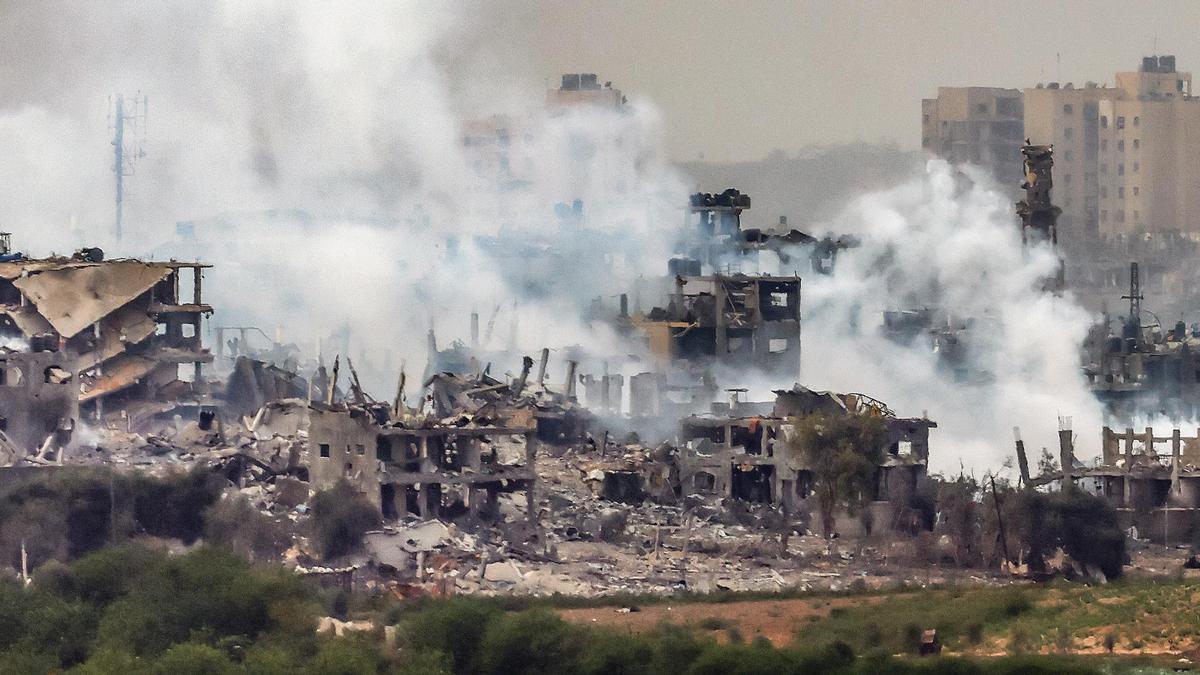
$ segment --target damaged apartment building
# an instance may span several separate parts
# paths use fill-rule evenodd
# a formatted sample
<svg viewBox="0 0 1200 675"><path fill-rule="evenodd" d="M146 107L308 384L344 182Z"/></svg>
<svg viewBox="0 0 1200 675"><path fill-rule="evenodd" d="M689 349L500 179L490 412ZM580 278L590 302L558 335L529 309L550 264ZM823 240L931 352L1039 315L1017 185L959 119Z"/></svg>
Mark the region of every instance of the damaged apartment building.
<svg viewBox="0 0 1200 675"><path fill-rule="evenodd" d="M201 319L213 310L201 300L203 263L106 260L99 249L83 249L71 257L31 259L9 251L8 234L0 242L0 330L9 341L0 358L0 429L18 450L28 452L42 447L52 435L56 444L66 446L81 416L97 418L116 410L129 424L174 409L180 398L192 394L192 384L181 380L180 366L190 366L193 383L200 381L201 365L213 359L201 340Z"/></svg>
<svg viewBox="0 0 1200 675"><path fill-rule="evenodd" d="M1106 426L1101 431L1101 455L1095 466L1085 466L1076 458L1073 432L1068 429L1060 431L1058 467L1031 478L1023 444L1017 440L1017 457L1023 483L1030 488L1052 485L1070 485L1106 500L1120 514L1124 526L1134 528L1138 537L1169 544L1191 544L1196 536L1200 511L1200 433L1186 435L1178 428L1171 429L1170 435L1160 435L1150 426L1138 431L1130 427L1118 431Z"/></svg>
<svg viewBox="0 0 1200 675"><path fill-rule="evenodd" d="M620 320L635 329L664 368L675 365L692 368L721 363L773 372L798 373L800 363L801 279L797 276L749 275L726 261L725 254L739 255L746 241L739 217L751 205L749 196L732 189L716 195L701 193L691 196L689 214L694 220L687 230L693 234L689 255L668 260L666 304L629 318L623 301Z"/></svg>
<svg viewBox="0 0 1200 675"><path fill-rule="evenodd" d="M499 509L499 494L524 491L527 506L535 504L532 493L536 475L533 464L535 427L493 424L439 425L411 428L388 417L386 403L382 417L377 408L333 406L313 402L309 412L308 470L313 489L325 489L344 479L351 483L379 508L386 519L410 514L426 519L452 520L467 513L485 520L494 520Z"/></svg>
<svg viewBox="0 0 1200 675"><path fill-rule="evenodd" d="M797 420L813 415L874 417L883 420L886 436L882 463L878 467L869 501L903 503L914 494L926 475L929 453L929 430L938 426L928 418L899 418L886 405L866 395L812 391L797 384L791 390L777 390L775 403L751 403L738 400L736 391L728 404L715 404L711 414L689 416L682 421L679 477L684 494L707 494L754 502L781 505L791 512L809 510L815 479L811 455L800 444L794 429Z"/></svg>
<svg viewBox="0 0 1200 675"><path fill-rule="evenodd" d="M534 456L539 441L550 444L578 442L592 416L574 401L575 362L567 362L567 379L562 392L554 392L544 384L549 352L544 350L535 376L532 358L525 357L520 375L505 383L479 371L473 374L435 373L424 382L421 407L411 411L403 402L403 379L393 404L374 402L353 383L349 400L331 403L337 376L335 368L329 400L309 402L307 466L312 488L321 491L345 479L375 504L386 519L410 516L451 521L468 515L471 522L495 522L499 517L501 495L518 495L527 516L525 524L536 523L534 491L536 479Z"/></svg>

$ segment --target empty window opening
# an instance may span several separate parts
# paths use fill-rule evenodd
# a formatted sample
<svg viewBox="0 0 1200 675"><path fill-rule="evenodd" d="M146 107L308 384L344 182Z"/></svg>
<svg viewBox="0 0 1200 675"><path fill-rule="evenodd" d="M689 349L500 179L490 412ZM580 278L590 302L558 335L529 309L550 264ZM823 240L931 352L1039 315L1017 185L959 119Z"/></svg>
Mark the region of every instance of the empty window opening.
<svg viewBox="0 0 1200 675"><path fill-rule="evenodd" d="M320 457L326 458L330 457L330 445L323 443L319 445L319 453Z"/></svg>
<svg viewBox="0 0 1200 675"><path fill-rule="evenodd" d="M381 509L383 517L387 519L394 519L398 517L398 514L395 502L396 492L394 485L386 483L381 485L380 491L381 501Z"/></svg>
<svg viewBox="0 0 1200 675"><path fill-rule="evenodd" d="M737 466L733 467L732 475L731 494L733 498L758 503L769 503L772 499L772 483L774 467L769 465L758 465L743 469Z"/></svg>
<svg viewBox="0 0 1200 675"><path fill-rule="evenodd" d="M67 384L71 381L72 377L71 373L56 365L52 365L44 368L44 382L51 384Z"/></svg>
<svg viewBox="0 0 1200 675"><path fill-rule="evenodd" d="M376 459L380 461L389 462L393 461L392 449L390 440L387 436L379 435L376 439Z"/></svg>

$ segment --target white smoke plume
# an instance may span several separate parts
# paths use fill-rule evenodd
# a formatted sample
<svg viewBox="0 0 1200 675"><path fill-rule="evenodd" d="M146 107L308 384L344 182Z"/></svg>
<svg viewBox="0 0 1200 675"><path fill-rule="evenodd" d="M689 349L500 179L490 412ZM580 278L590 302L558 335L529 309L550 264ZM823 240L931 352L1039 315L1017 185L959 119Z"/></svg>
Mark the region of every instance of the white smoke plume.
<svg viewBox="0 0 1200 675"><path fill-rule="evenodd" d="M888 403L902 416L927 415L938 422L931 468L956 473L960 468L995 468L1012 455L1012 427L1018 426L1033 456L1044 446L1056 452L1059 417L1070 417L1077 434L1083 434L1079 454L1098 451L1089 435L1098 437L1103 414L1081 375L1079 349L1093 319L1067 295L1057 296L1043 292L1043 284L1056 271L1057 257L1047 245L1025 249L1011 203L980 173L935 160L928 163L923 174L891 190L863 195L827 226L834 232L856 234L862 246L841 253L833 276L806 275L803 374L808 386L866 393ZM973 320L966 360L958 374L943 366L923 335L907 347L882 336L883 311L937 306L959 321Z"/></svg>
<svg viewBox="0 0 1200 675"><path fill-rule="evenodd" d="M112 256L200 258L217 264L205 280L206 300L219 309L210 325L254 325L302 345L310 356L323 343L326 358L348 350L368 387L387 398L402 360L418 373L426 358L425 329L435 326L441 346L467 336L470 312L478 311L484 324L499 306L490 349L511 348L509 362L492 364L500 372L520 368L520 356L547 346L584 345L600 354L629 351L608 326L579 321L580 312L596 298L611 305L623 279L664 269L685 193L683 180L661 155L658 114L650 103L634 101L621 112L588 109L549 116L543 104L546 91L513 85L505 96L464 102L459 90L496 90L450 77L443 55L485 27L465 9L422 3L225 2L202 4L177 2L151 7L126 7L101 17L80 7L4 9L6 92L0 100L0 152L13 159L0 172L1 221L20 249L36 255L99 244ZM104 113L108 93L137 91L149 97L145 155L127 182L125 238L113 242L112 153ZM513 119L506 171L498 170L495 150L466 147L462 138L469 118L495 114ZM531 254L558 252L537 262Z"/></svg>
<svg viewBox="0 0 1200 675"><path fill-rule="evenodd" d="M489 349L512 348L515 357L492 372L518 369L517 354L578 344L602 356L638 351L604 324L578 318L594 299L610 304L638 275L662 275L681 221L689 183L665 161L660 144L662 121L651 103L634 99L623 114L585 111L556 116L543 113L543 92L518 76L497 84L495 68L460 47L488 28L485 19L436 3L226 2L114 6L102 14L81 3L10 3L0 10L0 224L20 248L36 255L99 244L112 255L202 258L217 264L206 279L206 299L219 309L211 325L256 325L314 351L352 354L368 388L387 398L401 360L418 370L425 362L425 330L434 324L441 344L467 337L470 311L478 311L484 328L499 306ZM804 274L804 372L784 375L761 388L786 387L798 378L809 387L862 391L887 402L901 415L927 414L941 425L935 433L934 469L992 467L1009 454L1012 426L1020 426L1032 451L1053 444L1058 415L1072 416L1079 431L1098 428L1100 413L1079 375L1077 350L1089 318L1069 300L1038 292L1056 262L1048 251L1023 252L1010 204L979 181L965 181L944 164L931 162L923 175L892 190L865 195L825 228L859 235L862 247L842 254L834 277ZM938 368L929 351L884 340L878 330L883 310L934 305L991 326L973 352L972 365L992 380L965 386ZM104 110L109 93L140 90L150 98L146 153L130 180L126 240L113 245L111 151ZM464 121L503 113L515 120L508 179L503 180L463 143ZM464 92L488 92L487 99L464 100ZM490 81L470 81L472 70Z"/></svg>

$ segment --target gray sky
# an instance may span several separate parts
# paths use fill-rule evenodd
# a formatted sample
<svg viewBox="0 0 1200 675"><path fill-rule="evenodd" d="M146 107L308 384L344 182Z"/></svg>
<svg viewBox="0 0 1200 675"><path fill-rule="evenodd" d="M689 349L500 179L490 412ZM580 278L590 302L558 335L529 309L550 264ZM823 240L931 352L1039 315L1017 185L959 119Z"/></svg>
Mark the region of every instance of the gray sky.
<svg viewBox="0 0 1200 675"><path fill-rule="evenodd" d="M1135 69L1142 54L1175 53L1183 70L1200 69L1200 45L1194 35L1200 20L1200 2L1114 2L1091 0L1059 2L843 2L506 2L492 8L500 14L488 19L503 55L548 79L558 72L593 71L634 97L649 97L661 107L669 130L669 150L674 159L754 159L776 148L792 151L811 143L894 141L907 149L919 147L919 100L936 94L936 86L973 85L1023 87L1050 80L1112 82L1115 71Z"/></svg>
<svg viewBox="0 0 1200 675"><path fill-rule="evenodd" d="M449 82L463 114L475 115L536 104L561 72L595 72L636 99L652 100L661 108L669 154L675 160L754 160L777 148L791 152L813 143L892 142L910 150L919 146L919 100L934 95L939 84L1023 87L1050 80L1112 82L1115 71L1135 69L1142 55L1176 53L1180 69L1200 69L1199 3L1092 0L976 2L936 0L923 2L809 1L775 2L528 0L437 2L429 0L396 7L418 34L432 26L435 57L450 68ZM311 46L289 42L290 27L250 18L280 14L247 12L245 24L230 32L227 15L240 5L271 6L271 1L95 0L0 1L0 110L32 104L82 115L101 109L107 92L144 89L160 104L195 93L195 81L215 67L259 67L262 87L286 90L291 65ZM371 25L354 27L355 13L327 5L353 31L369 32ZM422 47L399 33L392 41L402 54Z"/></svg>

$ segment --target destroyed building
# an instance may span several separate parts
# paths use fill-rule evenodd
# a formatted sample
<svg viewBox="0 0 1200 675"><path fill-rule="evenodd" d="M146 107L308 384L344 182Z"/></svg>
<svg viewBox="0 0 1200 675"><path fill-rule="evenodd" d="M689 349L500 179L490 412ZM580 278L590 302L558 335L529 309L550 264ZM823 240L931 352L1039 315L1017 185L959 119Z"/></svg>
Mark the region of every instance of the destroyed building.
<svg viewBox="0 0 1200 675"><path fill-rule="evenodd" d="M536 475L533 464L535 427L509 427L485 424L455 426L439 424L412 429L386 417L371 408L313 403L309 411L307 462L312 490L327 489L346 479L378 507L385 518L415 515L425 519L452 520L466 513L485 520L496 518L499 494L523 490L527 504L534 504L532 492Z"/></svg>
<svg viewBox="0 0 1200 675"><path fill-rule="evenodd" d="M27 351L0 349L0 448L7 457L2 458L5 463L34 451L67 448L70 444L73 431L79 420L79 394L73 373L75 365L62 354L52 351Z"/></svg>
<svg viewBox="0 0 1200 675"><path fill-rule="evenodd" d="M1105 425L1101 432L1101 454L1095 466L1086 466L1076 459L1073 433L1068 429L1061 431L1058 467L1031 478L1023 444L1018 438L1016 447L1022 482L1030 488L1052 485L1070 485L1106 500L1119 514L1125 528L1132 528L1137 537L1170 544L1191 544L1197 534L1197 519L1200 515L1200 433L1185 436L1177 427L1167 436L1156 434L1152 426L1138 432L1129 426L1120 432Z"/></svg>
<svg viewBox="0 0 1200 675"><path fill-rule="evenodd" d="M798 419L812 415L857 415L877 417L884 420L887 436L883 463L878 467L871 501L901 503L913 494L926 475L929 452L928 433L937 423L925 418L899 418L882 403L863 394L840 394L812 391L797 384L790 390L777 390L775 403L767 410L765 404L748 404L734 400L730 405L717 407L721 414L694 415L682 421L681 440L684 444L679 454L680 480L685 494L707 494L754 502L782 505L791 512L808 510L815 477L805 449L796 444L794 425Z"/></svg>
<svg viewBox="0 0 1200 675"><path fill-rule="evenodd" d="M553 444L580 441L592 419L590 413L574 402L575 363L569 360L563 393L553 392L544 385L550 351L543 350L536 375L532 372L534 361L526 356L520 376L506 383L481 372L469 375L437 373L424 382L422 402L417 410L409 410L404 402L403 375L393 404L372 402L353 378L350 400L332 404L332 392L325 402L311 402L308 407L306 463L313 490L323 490L345 479L378 507L385 518L394 519L408 515L449 521L468 514L474 522L496 521L501 494L522 493L529 523L536 521L534 491L536 476L534 457L538 442ZM329 390L336 386L336 367Z"/></svg>
<svg viewBox="0 0 1200 675"><path fill-rule="evenodd" d="M1108 316L1094 327L1085 347L1085 373L1092 391L1117 420L1130 420L1139 416L1162 414L1177 419L1191 419L1200 411L1200 326L1189 327L1182 320L1166 328L1156 321L1144 324L1138 262L1130 264L1130 284L1128 294L1121 297L1129 301L1128 315L1118 320L1115 332Z"/></svg>
<svg viewBox="0 0 1200 675"><path fill-rule="evenodd" d="M7 353L4 386L14 389L0 394L4 407L0 414L6 433L26 448L39 443L50 430L73 428L77 414L99 418L107 408L119 408L132 421L169 410L192 386L180 379L180 365L191 365L191 380L200 381L201 365L213 359L201 340L202 318L213 310L202 301L202 273L209 265L174 261L105 260L100 249L84 249L71 258L26 259L19 254L6 254L0 265L0 334L20 341L22 354ZM186 282L192 282L188 292L180 290ZM48 398L57 402L46 408Z"/></svg>
<svg viewBox="0 0 1200 675"><path fill-rule="evenodd" d="M795 374L800 370L800 304L801 282L800 277L756 276L715 274L708 276L678 276L667 307L655 308L642 317L634 317L633 322L644 335L651 353L668 363L686 361L703 363L713 361Z"/></svg>

